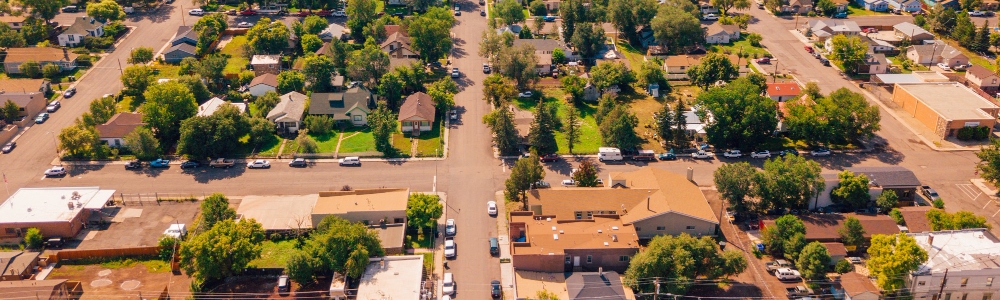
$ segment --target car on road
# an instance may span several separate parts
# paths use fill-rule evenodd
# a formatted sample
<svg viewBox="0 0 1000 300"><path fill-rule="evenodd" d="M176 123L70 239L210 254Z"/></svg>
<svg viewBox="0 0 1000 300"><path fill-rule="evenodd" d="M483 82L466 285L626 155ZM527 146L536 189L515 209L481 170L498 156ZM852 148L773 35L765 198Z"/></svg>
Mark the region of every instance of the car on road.
<svg viewBox="0 0 1000 300"><path fill-rule="evenodd" d="M771 154L768 150L764 150L762 151L752 152L750 156L752 157L750 158L771 158Z"/></svg>
<svg viewBox="0 0 1000 300"><path fill-rule="evenodd" d="M259 159L251 162L247 164L247 168L251 169L264 168L270 168L270 164L268 160L263 160Z"/></svg>
<svg viewBox="0 0 1000 300"><path fill-rule="evenodd" d="M943 70L946 71L950 71L951 69L951 68L948 64L944 63L938 63L937 66Z"/></svg>
<svg viewBox="0 0 1000 300"><path fill-rule="evenodd" d="M52 112L56 112L60 107L61 109L61 103L58 101L54 101L47 105L46 107L46 111L51 113Z"/></svg>
<svg viewBox="0 0 1000 300"><path fill-rule="evenodd" d="M974 10L967 13L971 16L981 17L986 15L983 11L975 10Z"/></svg>
<svg viewBox="0 0 1000 300"><path fill-rule="evenodd" d="M336 17L347 17L347 15L345 11L339 11L339 10L331 13L331 16Z"/></svg>
<svg viewBox="0 0 1000 300"><path fill-rule="evenodd" d="M804 286L795 286L797 287L792 287L786 288L786 293L789 299L795 299L807 296L812 294L812 290Z"/></svg>
<svg viewBox="0 0 1000 300"><path fill-rule="evenodd" d="M314 13L307 11L300 11L292 15L299 17L306 17L311 15ZM234 12L232 13L235 14L235 10L229 10Z"/></svg>
<svg viewBox="0 0 1000 300"><path fill-rule="evenodd" d="M445 248L444 253L446 258L455 258L457 255L457 250L455 242L453 237L446 237L445 240L445 244L444 242Z"/></svg>
<svg viewBox="0 0 1000 300"><path fill-rule="evenodd" d="M576 184L576 182L572 179L565 179L561 181L561 185L566 186L575 186Z"/></svg>
<svg viewBox="0 0 1000 300"><path fill-rule="evenodd" d="M180 166L181 169L194 168L200 167L200 162L193 160L188 160L181 163Z"/></svg>
<svg viewBox="0 0 1000 300"><path fill-rule="evenodd" d="M812 52L812 56L817 59L818 59L822 58L821 53L818 51L817 51L813 53Z"/></svg>
<svg viewBox="0 0 1000 300"><path fill-rule="evenodd" d="M459 6L456 5L454 8L454 14L455 16L459 16L461 15L461 11Z"/></svg>
<svg viewBox="0 0 1000 300"><path fill-rule="evenodd" d="M783 268L789 268L791 267L791 263L786 260L782 259L776 259L778 260L766 262L765 265L766 271L769 273L773 273L777 270Z"/></svg>
<svg viewBox="0 0 1000 300"><path fill-rule="evenodd" d="M720 18L716 15L711 13L707 14L705 14L702 18L702 20L706 21L711 20L717 20Z"/></svg>
<svg viewBox="0 0 1000 300"><path fill-rule="evenodd" d="M7 154L11 152L15 147L16 149L16 142L8 142L10 143L6 143L0 151L1 152L5 154Z"/></svg>
<svg viewBox="0 0 1000 300"><path fill-rule="evenodd" d="M486 16L487 14L485 10L486 9L481 9L480 12L480 16Z"/></svg>
<svg viewBox="0 0 1000 300"><path fill-rule="evenodd" d="M66 98L70 98L75 95L77 90L75 89L77 88L73 87L66 90L63 95Z"/></svg>
<svg viewBox="0 0 1000 300"><path fill-rule="evenodd" d="M489 252L492 256L499 255L499 248L498 239L495 237L491 237L489 240Z"/></svg>
<svg viewBox="0 0 1000 300"><path fill-rule="evenodd" d="M674 153L670 152L664 152L666 153L661 153L657 155L657 158L660 160L675 160L678 158L677 157Z"/></svg>
<svg viewBox="0 0 1000 300"><path fill-rule="evenodd" d="M860 264L862 263L862 259L859 257L848 257L846 258L850 263L855 264Z"/></svg>
<svg viewBox="0 0 1000 300"><path fill-rule="evenodd" d="M759 64L770 64L771 59L768 57L763 57L758 59L755 61Z"/></svg>
<svg viewBox="0 0 1000 300"><path fill-rule="evenodd" d="M351 156L353 157L345 157L338 160L339 165L342 166L360 166L361 164L360 158L355 156Z"/></svg>
<svg viewBox="0 0 1000 300"><path fill-rule="evenodd" d="M140 161L138 160L132 160L128 162L124 166L126 170L133 169L141 169L142 165Z"/></svg>
<svg viewBox="0 0 1000 300"><path fill-rule="evenodd" d="M804 49L809 53L814 53L815 50L811 47L811 46L808 45L804 46Z"/></svg>
<svg viewBox="0 0 1000 300"><path fill-rule="evenodd" d="M247 10L240 11L239 14L244 16L248 16L257 15L257 12L251 9L247 9Z"/></svg>
<svg viewBox="0 0 1000 300"><path fill-rule="evenodd" d="M820 156L828 156L832 155L832 153L830 149L824 147L820 147L810 151L810 155L813 156L819 157Z"/></svg>
<svg viewBox="0 0 1000 300"><path fill-rule="evenodd" d="M78 12L79 8L76 6L65 6L67 7L62 7L61 10L63 12L71 13Z"/></svg>
<svg viewBox="0 0 1000 300"><path fill-rule="evenodd" d="M498 214L497 205L495 201L491 201L487 202L487 211L490 216L495 216Z"/></svg>
<svg viewBox="0 0 1000 300"><path fill-rule="evenodd" d="M533 95L532 91L523 91L525 92L520 92L518 95L519 98L531 98Z"/></svg>
<svg viewBox="0 0 1000 300"><path fill-rule="evenodd" d="M727 158L738 158L742 157L743 153L739 150L728 150L723 153L723 156Z"/></svg>
<svg viewBox="0 0 1000 300"><path fill-rule="evenodd" d="M555 22L556 20L556 16L548 15L543 18L543 20L546 22Z"/></svg>
<svg viewBox="0 0 1000 300"><path fill-rule="evenodd" d="M189 9L189 14L192 15L199 16L204 15L204 11L201 9L191 9L190 11Z"/></svg>
<svg viewBox="0 0 1000 300"><path fill-rule="evenodd" d="M780 268L775 271L775 276L781 281L789 281L800 280L801 278L799 271L788 268Z"/></svg>
<svg viewBox="0 0 1000 300"><path fill-rule="evenodd" d="M456 78L460 77L460 72L458 68L452 68L451 72L450 74L452 78Z"/></svg>
<svg viewBox="0 0 1000 300"><path fill-rule="evenodd" d="M541 162L554 162L556 161L561 157L557 154L552 153L552 154L543 155L540 159Z"/></svg>
<svg viewBox="0 0 1000 300"><path fill-rule="evenodd" d="M483 72L487 74L491 72L491 68L488 63L484 63L483 66Z"/></svg>
<svg viewBox="0 0 1000 300"><path fill-rule="evenodd" d="M789 155L798 156L799 154L797 150L793 149L784 149L786 150L781 150L778 154L779 156L784 157L784 156Z"/></svg>
<svg viewBox="0 0 1000 300"><path fill-rule="evenodd" d="M458 119L458 114L457 110L453 109L449 111L448 115L451 122L457 121Z"/></svg>
<svg viewBox="0 0 1000 300"><path fill-rule="evenodd" d="M317 12L316 11L315 15L323 17L327 17L331 16L333 12L331 11L326 10L322 10Z"/></svg>
<svg viewBox="0 0 1000 300"><path fill-rule="evenodd" d="M495 299L500 298L501 294L501 290L500 281L496 280L492 280L490 284L491 286L491 297Z"/></svg>
<svg viewBox="0 0 1000 300"><path fill-rule="evenodd" d="M550 184L548 182L541 180L539 180L531 185L531 188L535 189L548 188L550 187Z"/></svg>
<svg viewBox="0 0 1000 300"><path fill-rule="evenodd" d="M37 124L41 124L45 122L45 121L49 119L49 114L47 113L39 113L41 114L37 115L34 122Z"/></svg>
<svg viewBox="0 0 1000 300"><path fill-rule="evenodd" d="M447 219L446 222L446 236L452 236L456 235L456 227L455 220L453 219Z"/></svg>
<svg viewBox="0 0 1000 300"><path fill-rule="evenodd" d="M825 66L830 66L830 61L828 59L824 58L821 58L819 59L822 65L823 64Z"/></svg>
<svg viewBox="0 0 1000 300"><path fill-rule="evenodd" d="M445 272L443 277L442 286L442 290L443 294L448 295L453 295L455 292L455 286L454 277L452 273L448 272Z"/></svg>
<svg viewBox="0 0 1000 300"><path fill-rule="evenodd" d="M695 153L691 154L691 157L695 159L712 159L714 156L714 154L710 152L707 152L703 150L700 150Z"/></svg>
<svg viewBox="0 0 1000 300"><path fill-rule="evenodd" d="M151 161L149 164L151 168L165 168L169 167L169 160L161 158L158 158L158 159Z"/></svg>
<svg viewBox="0 0 1000 300"><path fill-rule="evenodd" d="M289 166L292 167L306 167L307 165L307 163L304 158L296 158L289 162Z"/></svg>
<svg viewBox="0 0 1000 300"><path fill-rule="evenodd" d="M847 18L847 13L845 12L841 12L833 15L831 17L835 19L842 19Z"/></svg>
<svg viewBox="0 0 1000 300"><path fill-rule="evenodd" d="M238 28L250 28L254 26L254 24L249 22L240 22L235 26Z"/></svg>
<svg viewBox="0 0 1000 300"><path fill-rule="evenodd" d="M923 185L922 187L921 185L921 192L925 197L931 201L934 201L940 199L940 197L936 190L927 185Z"/></svg>
<svg viewBox="0 0 1000 300"><path fill-rule="evenodd" d="M61 166L54 166L45 171L44 174L46 177L55 176L62 176L67 174L67 172L65 168Z"/></svg>
<svg viewBox="0 0 1000 300"><path fill-rule="evenodd" d="M226 15L235 15L237 14L237 10L233 9L230 9L225 12Z"/></svg>

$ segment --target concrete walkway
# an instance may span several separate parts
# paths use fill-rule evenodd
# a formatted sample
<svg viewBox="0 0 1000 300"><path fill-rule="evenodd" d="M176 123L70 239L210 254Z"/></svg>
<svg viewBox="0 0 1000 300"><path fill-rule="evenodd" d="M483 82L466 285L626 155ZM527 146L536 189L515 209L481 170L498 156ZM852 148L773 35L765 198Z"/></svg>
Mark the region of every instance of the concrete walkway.
<svg viewBox="0 0 1000 300"><path fill-rule="evenodd" d="M503 191L496 192L494 201L496 201L498 210L497 224L498 230L498 239L500 251L500 260L505 262L500 262L501 283L504 299L517 299L515 281L514 269L511 260L512 256L510 252L510 245L508 225L508 213L506 209L504 193Z"/></svg>

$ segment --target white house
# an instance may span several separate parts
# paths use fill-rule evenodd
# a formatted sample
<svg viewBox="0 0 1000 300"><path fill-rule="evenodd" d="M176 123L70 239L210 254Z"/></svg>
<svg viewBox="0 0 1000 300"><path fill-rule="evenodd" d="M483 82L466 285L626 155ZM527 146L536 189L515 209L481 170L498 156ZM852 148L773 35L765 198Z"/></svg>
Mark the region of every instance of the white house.
<svg viewBox="0 0 1000 300"><path fill-rule="evenodd" d="M145 124L142 120L142 114L136 113L118 113L106 122L104 124L96 125L95 127L101 142L115 148L122 147L124 144L124 137L137 128Z"/></svg>
<svg viewBox="0 0 1000 300"><path fill-rule="evenodd" d="M200 116L205 116L205 117L213 115L216 111L224 105L231 105L235 107L240 113L245 113L247 110L247 105L241 102L235 103L223 100L217 97L213 97L213 98L200 105L198 111L197 115Z"/></svg>
<svg viewBox="0 0 1000 300"><path fill-rule="evenodd" d="M905 280L914 299L966 299L985 300L996 299L1000 294L1000 282L993 282L1000 277L1000 270L997 266L996 258L1000 256L1000 242L986 229L967 229L963 230L916 233L907 234L916 240L916 244L926 251L928 259ZM943 280L947 271L947 281Z"/></svg>
<svg viewBox="0 0 1000 300"><path fill-rule="evenodd" d="M705 31L705 41L709 44L727 44L735 41L740 38L740 29L738 25L722 25L717 22L703 28Z"/></svg>
<svg viewBox="0 0 1000 300"><path fill-rule="evenodd" d="M256 97L262 96L269 91L276 91L277 85L278 87L277 76L274 74L269 73L265 73L261 75L254 78L248 86L248 92L252 95Z"/></svg>
<svg viewBox="0 0 1000 300"><path fill-rule="evenodd" d="M309 100L307 96L297 92L291 92L280 96L281 101L266 115L266 119L275 123L279 133L283 133L292 134L297 133L302 124L306 103Z"/></svg>
<svg viewBox="0 0 1000 300"><path fill-rule="evenodd" d="M75 23L58 35L58 41L60 46L69 47L76 47L82 45L86 36L101 37L104 33L103 27L105 24L93 18L87 17L79 17L75 19Z"/></svg>

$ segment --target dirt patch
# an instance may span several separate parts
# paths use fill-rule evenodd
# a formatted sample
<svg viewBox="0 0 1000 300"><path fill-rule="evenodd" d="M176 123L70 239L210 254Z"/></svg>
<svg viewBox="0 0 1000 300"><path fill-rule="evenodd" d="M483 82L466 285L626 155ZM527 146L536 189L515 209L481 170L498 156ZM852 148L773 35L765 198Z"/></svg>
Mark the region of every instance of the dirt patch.
<svg viewBox="0 0 1000 300"><path fill-rule="evenodd" d="M181 299L188 293L191 280L187 275L175 275L167 270L151 272L145 264L137 263L128 267L117 268L113 270L109 270L105 267L98 264L92 265L62 265L53 270L47 279L65 279L73 281L81 281L84 285L84 292L81 299L100 299L107 298L107 295L120 295L124 298L138 299L140 292L146 292L142 296L148 298L151 291L161 291L166 288L171 293L176 293Z"/></svg>
<svg viewBox="0 0 1000 300"><path fill-rule="evenodd" d="M199 209L199 202L184 202L162 201L162 202L143 205L132 205L125 207L107 207L101 210L101 214L106 216L108 220L114 220L110 225L96 226L80 234L77 239L81 240L75 249L101 249L124 248L148 246L156 246L163 232L172 224L177 223L191 225Z"/></svg>
<svg viewBox="0 0 1000 300"><path fill-rule="evenodd" d="M213 293L226 294L230 293L247 295L240 299L300 299L309 298L311 299L328 298L329 289L331 281L330 279L326 279L304 286L291 281L291 292L285 292L279 293L277 289L277 278L239 278L241 279L230 280L207 291Z"/></svg>

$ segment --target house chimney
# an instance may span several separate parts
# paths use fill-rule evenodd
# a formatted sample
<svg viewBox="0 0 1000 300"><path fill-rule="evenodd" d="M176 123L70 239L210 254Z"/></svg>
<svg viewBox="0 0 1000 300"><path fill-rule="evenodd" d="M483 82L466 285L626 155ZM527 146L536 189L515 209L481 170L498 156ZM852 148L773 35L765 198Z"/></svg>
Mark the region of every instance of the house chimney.
<svg viewBox="0 0 1000 300"><path fill-rule="evenodd" d="M933 234L928 234L928 245L932 248L933 248L933 244L934 236Z"/></svg>
<svg viewBox="0 0 1000 300"><path fill-rule="evenodd" d="M693 183L694 182L693 177L693 169L692 167L688 167L687 170L687 180Z"/></svg>

